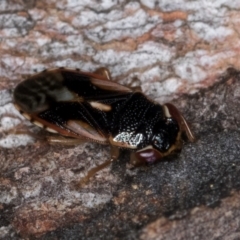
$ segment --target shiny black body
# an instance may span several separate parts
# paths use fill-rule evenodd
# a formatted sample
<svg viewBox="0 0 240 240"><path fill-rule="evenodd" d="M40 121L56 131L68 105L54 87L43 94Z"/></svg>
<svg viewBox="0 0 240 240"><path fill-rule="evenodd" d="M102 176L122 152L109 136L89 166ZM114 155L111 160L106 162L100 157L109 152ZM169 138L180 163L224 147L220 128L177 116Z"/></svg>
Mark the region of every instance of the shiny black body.
<svg viewBox="0 0 240 240"><path fill-rule="evenodd" d="M168 155L180 150L182 146L182 133L184 132L190 141L194 141L195 139L185 119L175 106L170 103L162 105L150 100L142 93L111 81L111 77L109 71L104 68L99 68L93 73L83 72L78 69L74 70L61 68L45 71L32 76L19 84L14 91L14 104L21 114L38 126L44 128L48 131L62 135L64 138L59 136L48 138L48 142L53 142L72 144L80 143L83 141L90 141L97 142L101 144L109 144L111 147L111 161L118 158L119 154L119 149L123 148L131 150L130 162L134 165L145 163L153 163ZM102 166L98 167L96 171L102 168L105 164Z"/></svg>
<svg viewBox="0 0 240 240"><path fill-rule="evenodd" d="M162 106L155 104L147 99L142 93L129 93L117 97L109 98L104 98L97 101L106 104L111 105L111 111L102 111L92 107L88 102L78 103L74 103L70 102L66 103L55 103L47 110L39 113L39 117L47 121L62 127L66 125L69 120L80 120L85 122L102 133L106 136L116 136L123 132L127 132L131 133L131 138L127 141L134 141L139 133L143 136L142 140L137 144L136 149L141 149L153 143L154 132L160 132L161 138L160 144L158 145L158 149L164 152L168 150L170 146L175 143L179 130L178 122L171 118L166 119L163 111Z"/></svg>

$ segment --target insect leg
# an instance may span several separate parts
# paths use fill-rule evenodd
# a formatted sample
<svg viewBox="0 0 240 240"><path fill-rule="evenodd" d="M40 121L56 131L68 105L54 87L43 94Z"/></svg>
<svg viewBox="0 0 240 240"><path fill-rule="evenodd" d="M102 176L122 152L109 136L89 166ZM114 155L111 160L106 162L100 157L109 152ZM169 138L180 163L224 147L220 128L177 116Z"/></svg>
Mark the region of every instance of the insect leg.
<svg viewBox="0 0 240 240"><path fill-rule="evenodd" d="M171 116L177 120L180 125L181 129L184 131L188 138L190 142L194 142L195 140L195 138L189 126L189 125L183 116L179 111L174 105L170 103L167 103L163 106L166 106Z"/></svg>
<svg viewBox="0 0 240 240"><path fill-rule="evenodd" d="M79 188L80 187L88 183L91 177L93 177L96 173L100 171L109 165L114 161L118 159L119 155L119 148L115 147L112 146L111 149L111 159L106 161L103 163L95 167L88 171L87 175L78 183Z"/></svg>
<svg viewBox="0 0 240 240"><path fill-rule="evenodd" d="M118 159L120 152L119 148L114 146L111 146L111 160L113 161Z"/></svg>
<svg viewBox="0 0 240 240"><path fill-rule="evenodd" d="M144 164L137 158L137 157L135 153L136 152L131 152L130 157L130 164L131 164L136 167L137 166Z"/></svg>
<svg viewBox="0 0 240 240"><path fill-rule="evenodd" d="M108 80L112 80L111 74L109 70L107 68L103 67L97 69L93 72L95 73L105 77L107 81Z"/></svg>
<svg viewBox="0 0 240 240"><path fill-rule="evenodd" d="M98 172L106 167L111 164L113 160L111 159L109 160L108 160L101 164L95 167L88 171L86 176L82 179L81 180L77 185L79 187L80 187L88 183L91 177L92 177Z"/></svg>

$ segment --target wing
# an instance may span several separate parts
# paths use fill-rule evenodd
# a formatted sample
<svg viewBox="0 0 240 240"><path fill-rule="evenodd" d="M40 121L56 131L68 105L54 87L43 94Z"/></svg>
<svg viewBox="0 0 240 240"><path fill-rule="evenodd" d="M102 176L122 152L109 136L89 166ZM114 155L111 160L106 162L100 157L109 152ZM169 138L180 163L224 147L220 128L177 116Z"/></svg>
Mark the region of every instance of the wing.
<svg viewBox="0 0 240 240"><path fill-rule="evenodd" d="M35 124L43 127L50 131L57 132L65 136L69 136L79 138L85 138L103 143L107 142L106 131L104 131L102 126L108 122L108 113L112 110L111 105L119 101L123 101L133 92L129 88L105 79L103 76L91 73L82 72L78 70L62 69L54 69L37 74L22 82L17 86L14 92L14 101L16 106L24 116L31 120Z"/></svg>

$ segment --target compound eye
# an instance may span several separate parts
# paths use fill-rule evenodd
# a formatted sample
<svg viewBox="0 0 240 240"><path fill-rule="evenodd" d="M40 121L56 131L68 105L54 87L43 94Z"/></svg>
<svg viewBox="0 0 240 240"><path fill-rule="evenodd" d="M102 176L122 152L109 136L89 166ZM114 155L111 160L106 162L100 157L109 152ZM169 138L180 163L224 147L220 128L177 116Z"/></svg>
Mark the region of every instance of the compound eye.
<svg viewBox="0 0 240 240"><path fill-rule="evenodd" d="M138 164L150 164L154 163L159 160L163 157L161 153L157 150L152 148L153 147L148 147L150 148L147 148L140 150L135 153L135 157L137 161Z"/></svg>
<svg viewBox="0 0 240 240"><path fill-rule="evenodd" d="M159 151L165 151L169 149L170 145L169 139L169 135L163 130L157 134L153 137L152 142L153 148L158 150Z"/></svg>

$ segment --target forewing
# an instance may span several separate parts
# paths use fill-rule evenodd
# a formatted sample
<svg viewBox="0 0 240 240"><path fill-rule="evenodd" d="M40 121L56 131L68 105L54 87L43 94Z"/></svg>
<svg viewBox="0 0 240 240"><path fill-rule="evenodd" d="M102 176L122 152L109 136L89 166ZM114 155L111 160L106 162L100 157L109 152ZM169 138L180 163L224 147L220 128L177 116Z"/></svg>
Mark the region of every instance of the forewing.
<svg viewBox="0 0 240 240"><path fill-rule="evenodd" d="M34 123L50 130L55 131L65 136L84 138L104 143L106 142L106 132L102 131L101 126L97 123L100 116L105 122L105 113L111 111L111 104L131 93L131 89L113 82L105 79L103 76L74 70L64 69L55 69L37 74L24 81L17 86L14 92L14 100L17 107L22 113Z"/></svg>

